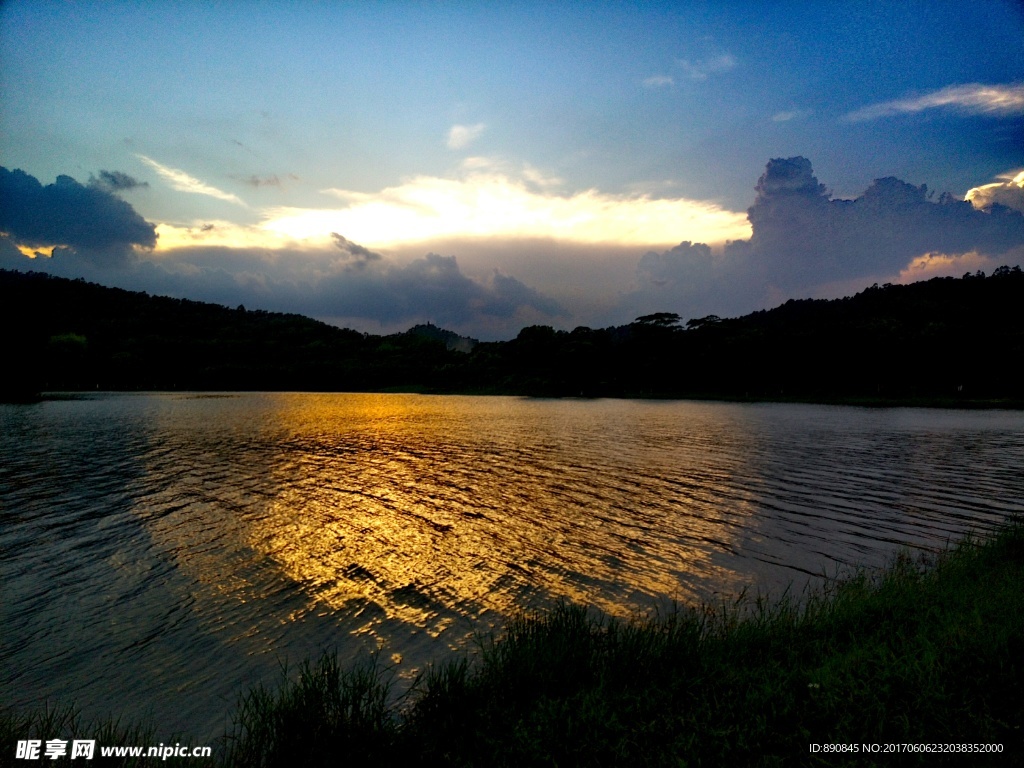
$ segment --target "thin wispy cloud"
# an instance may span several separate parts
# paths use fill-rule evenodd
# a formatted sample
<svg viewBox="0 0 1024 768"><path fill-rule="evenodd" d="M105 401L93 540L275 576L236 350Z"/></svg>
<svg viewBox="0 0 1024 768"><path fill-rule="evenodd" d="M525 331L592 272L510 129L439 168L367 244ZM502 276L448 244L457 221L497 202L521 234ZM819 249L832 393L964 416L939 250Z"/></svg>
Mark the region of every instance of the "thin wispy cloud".
<svg viewBox="0 0 1024 768"><path fill-rule="evenodd" d="M642 81L643 86L647 88L662 88L674 85L674 80L671 76L663 75L656 75L647 78Z"/></svg>
<svg viewBox="0 0 1024 768"><path fill-rule="evenodd" d="M472 125L465 125L457 124L452 126L449 130L447 138L447 145L449 149L461 149L467 146L477 139L483 132L486 127L484 123L479 123Z"/></svg>
<svg viewBox="0 0 1024 768"><path fill-rule="evenodd" d="M678 62L684 73L692 80L701 81L707 80L710 75L720 74L732 70L737 66L737 59L729 53L724 53L695 61L681 58Z"/></svg>
<svg viewBox="0 0 1024 768"><path fill-rule="evenodd" d="M851 122L860 122L895 116L901 114L911 114L934 109L942 109L966 115L983 115L997 117L1024 115L1024 84L990 85L973 83L947 87L921 96L899 99L866 106L845 115L844 120Z"/></svg>
<svg viewBox="0 0 1024 768"><path fill-rule="evenodd" d="M181 170L168 167L142 154L136 154L138 158L151 167L176 190L188 193L204 195L236 204L244 207L248 207L246 203L235 195L221 190L207 184Z"/></svg>
<svg viewBox="0 0 1024 768"><path fill-rule="evenodd" d="M774 122L788 122L802 119L810 115L812 111L810 110L791 110L787 111L781 111L774 114L770 119Z"/></svg>

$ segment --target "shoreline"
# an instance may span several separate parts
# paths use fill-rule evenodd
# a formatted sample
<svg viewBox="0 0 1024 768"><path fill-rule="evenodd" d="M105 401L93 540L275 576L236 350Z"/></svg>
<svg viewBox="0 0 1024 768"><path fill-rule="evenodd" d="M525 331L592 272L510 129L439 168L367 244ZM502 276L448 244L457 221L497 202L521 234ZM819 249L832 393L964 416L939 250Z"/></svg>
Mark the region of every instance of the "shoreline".
<svg viewBox="0 0 1024 768"><path fill-rule="evenodd" d="M422 387L393 387L376 390L279 390L275 389L189 390L167 389L139 390L66 390L44 391L31 396L12 398L0 398L0 405L31 405L49 401L71 400L88 395L119 394L213 394L227 396L245 394L413 394L433 396L500 397L515 397L562 400L590 400L613 399L618 400L712 402L750 404L795 404L844 406L870 408L921 408L959 410L1024 410L1024 400L1016 398L955 398L935 396L891 397L870 396L762 397L735 396L727 394L681 392L677 393L583 394L574 395L541 393L511 390L432 390Z"/></svg>

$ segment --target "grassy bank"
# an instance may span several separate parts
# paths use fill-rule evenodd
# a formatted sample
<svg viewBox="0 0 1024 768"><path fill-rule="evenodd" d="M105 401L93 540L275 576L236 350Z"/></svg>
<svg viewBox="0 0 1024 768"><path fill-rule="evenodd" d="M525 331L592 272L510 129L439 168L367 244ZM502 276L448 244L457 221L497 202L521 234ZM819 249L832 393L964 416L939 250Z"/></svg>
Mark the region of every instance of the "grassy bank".
<svg viewBox="0 0 1024 768"><path fill-rule="evenodd" d="M233 731L215 751L216 762L233 766L314 765L759 765L916 764L1023 765L1024 753L1024 527L1015 523L985 542L967 541L927 563L903 555L882 573L863 573L796 600L742 600L629 623L610 621L577 606L563 605L544 615L515 619L499 637L483 642L478 654L434 667L398 706L389 705L389 669L378 663L343 671L330 655L305 666L299 675L274 689L256 688L241 699ZM1003 744L1002 754L813 754L811 743L834 744ZM0 727L8 753L25 731Z"/></svg>

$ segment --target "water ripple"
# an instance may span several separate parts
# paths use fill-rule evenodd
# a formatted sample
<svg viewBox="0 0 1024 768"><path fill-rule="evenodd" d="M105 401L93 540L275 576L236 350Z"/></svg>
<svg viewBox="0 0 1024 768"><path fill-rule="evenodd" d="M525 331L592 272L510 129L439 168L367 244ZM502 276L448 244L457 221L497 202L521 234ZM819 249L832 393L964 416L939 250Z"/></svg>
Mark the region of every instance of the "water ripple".
<svg viewBox="0 0 1024 768"><path fill-rule="evenodd" d="M587 602L622 616L668 599L699 600L748 587L771 590L852 565L882 566L899 546L934 548L1024 511L1024 415L1016 412L970 412L671 402L571 401L390 395L250 395L211 398L183 395L109 395L0 408L0 627L0 694L16 706L73 698L90 714L153 712L158 722L202 736L217 732L237 692L258 679L273 679L281 659L297 660L335 646L347 659L383 644L399 656L402 676L519 609L563 598Z"/></svg>

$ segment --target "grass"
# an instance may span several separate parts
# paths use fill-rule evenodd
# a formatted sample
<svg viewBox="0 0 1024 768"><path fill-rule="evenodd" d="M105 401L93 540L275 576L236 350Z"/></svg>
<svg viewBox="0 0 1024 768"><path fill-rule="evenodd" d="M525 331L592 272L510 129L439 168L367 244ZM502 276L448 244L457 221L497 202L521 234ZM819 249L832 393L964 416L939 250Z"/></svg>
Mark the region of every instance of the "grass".
<svg viewBox="0 0 1024 768"><path fill-rule="evenodd" d="M396 739L398 722L388 705L391 683L388 672L374 655L369 664L342 670L335 654L325 654L315 663L306 662L300 668L297 680L290 682L284 670L285 683L276 689L257 686L240 699L234 722L234 730L226 736L225 764L234 766L333 765L342 757L347 761L371 760Z"/></svg>
<svg viewBox="0 0 1024 768"><path fill-rule="evenodd" d="M390 671L375 658L363 666L342 670L333 654L306 664L272 690L260 686L241 697L232 731L214 755L225 766L329 765L582 766L983 765L1024 765L1024 526L1016 521L985 541L970 539L927 561L900 554L884 572L865 571L795 599L739 598L723 605L686 608L629 622L611 620L577 605L562 604L547 613L516 617L498 635L483 639L477 652L426 669L409 694L392 705ZM838 754L809 752L809 744L1003 744L1002 754ZM21 725L12 731L0 723L6 745L31 730ZM106 743L150 743L123 738Z"/></svg>

